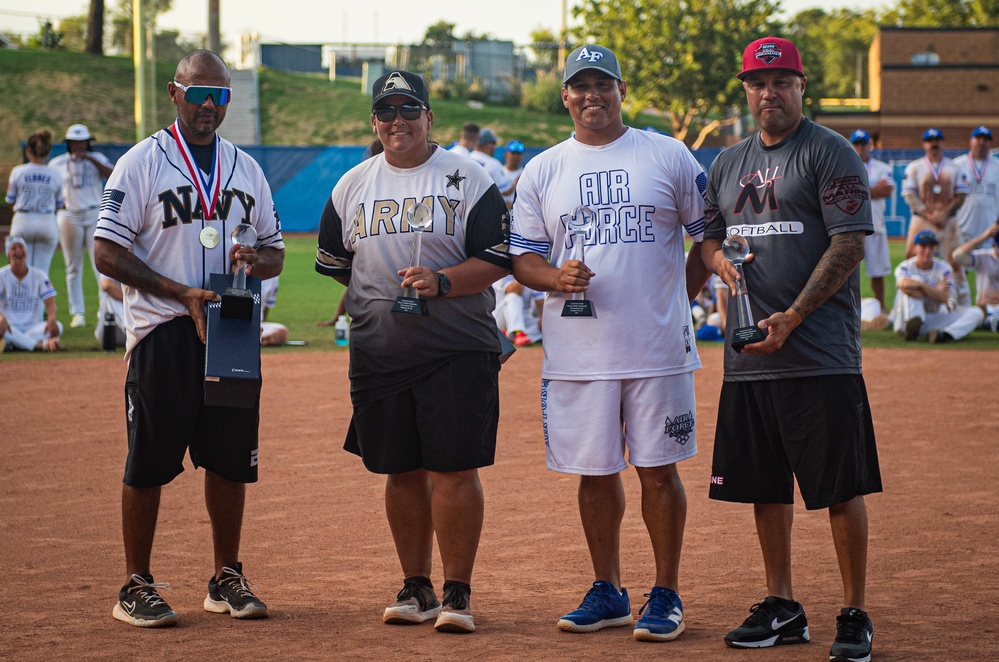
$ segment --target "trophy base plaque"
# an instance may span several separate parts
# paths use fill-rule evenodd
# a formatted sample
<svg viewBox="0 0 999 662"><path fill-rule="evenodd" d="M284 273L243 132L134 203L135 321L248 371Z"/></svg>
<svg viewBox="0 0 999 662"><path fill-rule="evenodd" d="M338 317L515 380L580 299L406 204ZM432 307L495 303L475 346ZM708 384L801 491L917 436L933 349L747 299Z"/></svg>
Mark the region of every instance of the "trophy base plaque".
<svg viewBox="0 0 999 662"><path fill-rule="evenodd" d="M429 316L428 306L425 299L417 297L406 297L402 296L397 298L391 310L392 313L413 314L411 315Z"/></svg>
<svg viewBox="0 0 999 662"><path fill-rule="evenodd" d="M734 329L732 337L731 346L737 352L741 352L744 346L750 344L763 341L766 336L760 328L753 326Z"/></svg>
<svg viewBox="0 0 999 662"><path fill-rule="evenodd" d="M251 313L248 318L226 317L223 312L225 305L225 293L232 290L233 275L228 274L210 274L210 289L223 296L222 302L213 302L206 305L207 329L205 363L204 401L206 405L248 408L255 408L258 404L261 387L260 364L260 278L251 276L246 281Z"/></svg>
<svg viewBox="0 0 999 662"><path fill-rule="evenodd" d="M591 301L583 299L581 300L570 299L565 301L561 315L563 317L596 318L595 311Z"/></svg>

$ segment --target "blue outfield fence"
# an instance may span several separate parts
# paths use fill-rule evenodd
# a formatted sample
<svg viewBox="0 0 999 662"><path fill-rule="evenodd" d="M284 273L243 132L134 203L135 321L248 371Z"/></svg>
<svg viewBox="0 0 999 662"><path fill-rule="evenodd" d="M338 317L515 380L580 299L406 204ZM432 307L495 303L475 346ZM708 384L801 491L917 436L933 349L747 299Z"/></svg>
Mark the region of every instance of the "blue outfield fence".
<svg viewBox="0 0 999 662"><path fill-rule="evenodd" d="M321 215L331 191L340 178L350 169L362 161L365 146L248 146L242 148L260 164L269 182L284 230L290 232L317 232ZM902 180L906 163L924 156L922 150L874 150L871 155L892 165L896 189L888 203L886 222L889 236L905 237L911 211L901 196ZM95 144L92 149L103 153L115 163L132 145L123 144ZM703 148L692 153L706 171L722 148ZM525 152L524 164L546 148L528 147ZM53 144L53 157L66 150L64 144ZM952 158L963 154L965 150L947 150L946 155ZM498 148L495 156L502 161L504 152Z"/></svg>

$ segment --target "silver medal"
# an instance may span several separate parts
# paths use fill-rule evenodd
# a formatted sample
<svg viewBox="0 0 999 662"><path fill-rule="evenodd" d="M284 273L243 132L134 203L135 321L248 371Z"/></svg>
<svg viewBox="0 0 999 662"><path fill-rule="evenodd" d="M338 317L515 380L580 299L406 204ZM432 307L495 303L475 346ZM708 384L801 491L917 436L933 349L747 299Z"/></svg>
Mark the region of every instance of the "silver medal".
<svg viewBox="0 0 999 662"><path fill-rule="evenodd" d="M220 240L220 235L218 231L211 227L205 227L200 233L200 241L205 248L211 249L218 245Z"/></svg>
<svg viewBox="0 0 999 662"><path fill-rule="evenodd" d="M942 188L939 184L935 184L932 188L932 193L940 195L938 194L942 193Z"/></svg>

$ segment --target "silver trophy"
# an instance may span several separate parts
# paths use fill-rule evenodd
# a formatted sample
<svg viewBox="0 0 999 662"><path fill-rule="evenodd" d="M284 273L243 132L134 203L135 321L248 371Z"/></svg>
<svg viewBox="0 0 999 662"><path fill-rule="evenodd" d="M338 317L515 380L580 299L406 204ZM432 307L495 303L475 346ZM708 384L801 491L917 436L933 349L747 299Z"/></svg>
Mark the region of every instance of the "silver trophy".
<svg viewBox="0 0 999 662"><path fill-rule="evenodd" d="M422 202L410 208L407 213L407 218L411 231L415 234L411 253L410 268L419 265L421 257L422 234L431 225L433 220L430 207ZM397 298L390 312L427 316L429 312L425 299L421 299L413 287L407 287L404 295Z"/></svg>
<svg viewBox="0 0 999 662"><path fill-rule="evenodd" d="M226 288L222 296L221 317L248 320L252 318L254 304L253 293L246 288L246 276L245 271L246 265L242 260L238 260L236 270L231 287ZM243 223L235 227L230 235L234 245L254 245L257 238L257 232L252 225Z"/></svg>
<svg viewBox="0 0 999 662"><path fill-rule="evenodd" d="M575 259L585 264L584 244L586 236L595 226L596 214L592 209L586 206L578 206L571 213L568 220L568 230L573 234L573 244L568 259ZM563 317L595 318L596 316L592 302L585 297L585 291L571 294L571 298L565 301L561 315Z"/></svg>
<svg viewBox="0 0 999 662"><path fill-rule="evenodd" d="M722 246L723 255L735 268L739 275L734 294L734 303L736 310L736 323L730 344L736 352L740 352L745 345L763 341L765 337L762 331L755 323L752 315L743 264L750 251L749 242L741 235L731 235L723 241Z"/></svg>

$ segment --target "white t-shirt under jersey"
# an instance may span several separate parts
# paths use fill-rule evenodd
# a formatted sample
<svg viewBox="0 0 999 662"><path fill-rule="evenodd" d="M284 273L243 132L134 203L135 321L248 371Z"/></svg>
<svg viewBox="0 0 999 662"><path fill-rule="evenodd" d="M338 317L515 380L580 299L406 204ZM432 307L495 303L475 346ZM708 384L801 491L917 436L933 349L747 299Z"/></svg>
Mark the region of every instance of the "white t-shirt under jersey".
<svg viewBox="0 0 999 662"><path fill-rule="evenodd" d="M131 148L118 162L106 185L95 237L112 241L128 249L156 272L188 286L208 288L210 273L232 273L228 255L231 231L240 223L250 223L257 231L256 248L284 248L279 221L268 184L259 165L244 152L222 138L219 147L221 190L212 218L206 223L197 189L180 150L171 131L165 128ZM184 304L174 298L162 297L123 284L127 334L126 361L137 343L158 325L175 317L190 314ZM205 248L199 239L202 229L209 226L217 230L222 240L213 249Z"/></svg>
<svg viewBox="0 0 999 662"><path fill-rule="evenodd" d="M585 263L595 274L585 295L594 305L596 319L566 318L560 317L567 293L549 292L544 303L544 378L562 380L622 379L654 377L688 372L700 367L685 286L684 228L698 242L703 232L705 174L684 144L672 138L629 128L623 136L606 146L587 146L572 137L535 157L523 169L513 210L510 251L514 256L532 252L548 258L555 267L570 258L573 238L567 231L567 219L574 208L585 204L597 213L596 227L585 240Z"/></svg>

